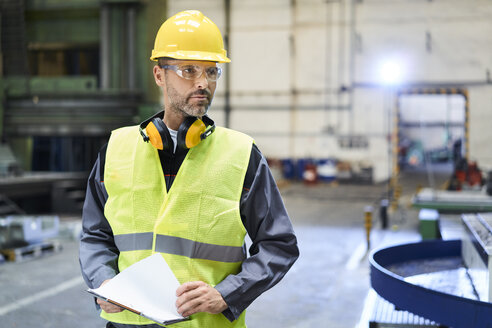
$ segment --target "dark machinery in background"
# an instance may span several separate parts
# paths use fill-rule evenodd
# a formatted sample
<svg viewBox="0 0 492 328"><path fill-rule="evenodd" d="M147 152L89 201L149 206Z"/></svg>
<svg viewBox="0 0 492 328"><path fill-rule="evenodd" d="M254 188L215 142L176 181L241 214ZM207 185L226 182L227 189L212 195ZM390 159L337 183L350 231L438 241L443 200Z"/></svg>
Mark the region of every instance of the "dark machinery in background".
<svg viewBox="0 0 492 328"><path fill-rule="evenodd" d="M88 173L97 156L99 150L106 142L112 129L134 123L158 110L159 94L150 77L152 66L148 59L151 39L166 13L165 2L154 0L149 1L129 0L75 0L71 1L53 0L38 1L32 0L0 0L0 176L0 198L8 200L29 213L50 212L80 212ZM0 216L18 212L9 207L0 201Z"/></svg>
<svg viewBox="0 0 492 328"><path fill-rule="evenodd" d="M413 197L412 202L413 207L424 209L434 209L443 212L453 212L457 213L476 212L488 212L492 211L492 170L486 174L480 169L477 162L467 160L463 155L461 141L459 140L453 145L453 171L443 190L429 188L425 188L421 190Z"/></svg>
<svg viewBox="0 0 492 328"><path fill-rule="evenodd" d="M454 170L452 175L450 178L447 190L452 190L459 191L465 189L481 189L486 182L482 172L478 166L477 162L470 162L465 159L461 154L461 141L456 142L453 148L453 156ZM491 191L487 191L488 195L492 195ZM489 180L488 184L491 185L490 177L487 179Z"/></svg>

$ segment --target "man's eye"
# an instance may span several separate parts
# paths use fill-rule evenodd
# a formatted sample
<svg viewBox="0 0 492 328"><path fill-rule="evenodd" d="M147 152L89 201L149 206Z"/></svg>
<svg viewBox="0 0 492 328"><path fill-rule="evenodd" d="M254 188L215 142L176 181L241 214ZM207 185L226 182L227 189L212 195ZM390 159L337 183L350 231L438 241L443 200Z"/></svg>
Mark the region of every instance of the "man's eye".
<svg viewBox="0 0 492 328"><path fill-rule="evenodd" d="M207 75L215 77L216 75L217 77L218 72L218 68L216 67L209 67L211 68L207 68Z"/></svg>
<svg viewBox="0 0 492 328"><path fill-rule="evenodd" d="M184 74L188 75L192 75L196 74L198 70L197 71L196 67L192 66L189 66L181 68L181 70Z"/></svg>

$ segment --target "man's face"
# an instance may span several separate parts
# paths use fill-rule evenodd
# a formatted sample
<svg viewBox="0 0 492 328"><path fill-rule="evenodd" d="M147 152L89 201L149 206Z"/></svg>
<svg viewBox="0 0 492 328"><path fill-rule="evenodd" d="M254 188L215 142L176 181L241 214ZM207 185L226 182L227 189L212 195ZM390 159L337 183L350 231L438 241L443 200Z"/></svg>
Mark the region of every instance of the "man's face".
<svg viewBox="0 0 492 328"><path fill-rule="evenodd" d="M216 87L216 82L207 80L205 72L199 77L191 80L180 77L174 70L166 69L164 73L165 84L163 87L164 91L164 97L167 93L166 111L167 109L183 116L191 116L200 117L206 114L208 109L211 104ZM178 67L185 68L189 65L197 65L204 69L211 66L215 68L216 62L200 61L167 60L167 65L177 65Z"/></svg>

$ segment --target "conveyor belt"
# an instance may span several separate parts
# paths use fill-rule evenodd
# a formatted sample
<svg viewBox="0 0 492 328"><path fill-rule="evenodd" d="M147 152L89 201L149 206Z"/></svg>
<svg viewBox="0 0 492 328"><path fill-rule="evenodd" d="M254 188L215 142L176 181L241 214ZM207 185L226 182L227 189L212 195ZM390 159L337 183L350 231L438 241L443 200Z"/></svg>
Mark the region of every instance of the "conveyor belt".
<svg viewBox="0 0 492 328"><path fill-rule="evenodd" d="M390 265L410 261L434 259L461 256L461 240L444 241L436 240L395 246L382 249L373 252L370 257L371 273L371 285L378 294L393 304L399 309L405 310L447 326L455 328L479 328L492 327L492 304L466 298L460 297L414 285L387 269Z"/></svg>

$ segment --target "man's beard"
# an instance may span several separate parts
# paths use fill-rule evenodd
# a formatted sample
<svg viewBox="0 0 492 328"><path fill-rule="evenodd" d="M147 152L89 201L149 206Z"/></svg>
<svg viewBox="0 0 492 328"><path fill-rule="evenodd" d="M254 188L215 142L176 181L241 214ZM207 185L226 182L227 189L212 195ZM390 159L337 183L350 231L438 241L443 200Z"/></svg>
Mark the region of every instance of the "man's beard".
<svg viewBox="0 0 492 328"><path fill-rule="evenodd" d="M167 92L170 106L169 110L179 113L185 116L201 117L206 114L210 106L212 101L212 97L210 91L203 89L199 89L185 96L180 95L173 87L168 84L167 88ZM195 95L204 95L207 97L207 101L202 101L205 103L197 103L193 104L189 102L191 97Z"/></svg>

